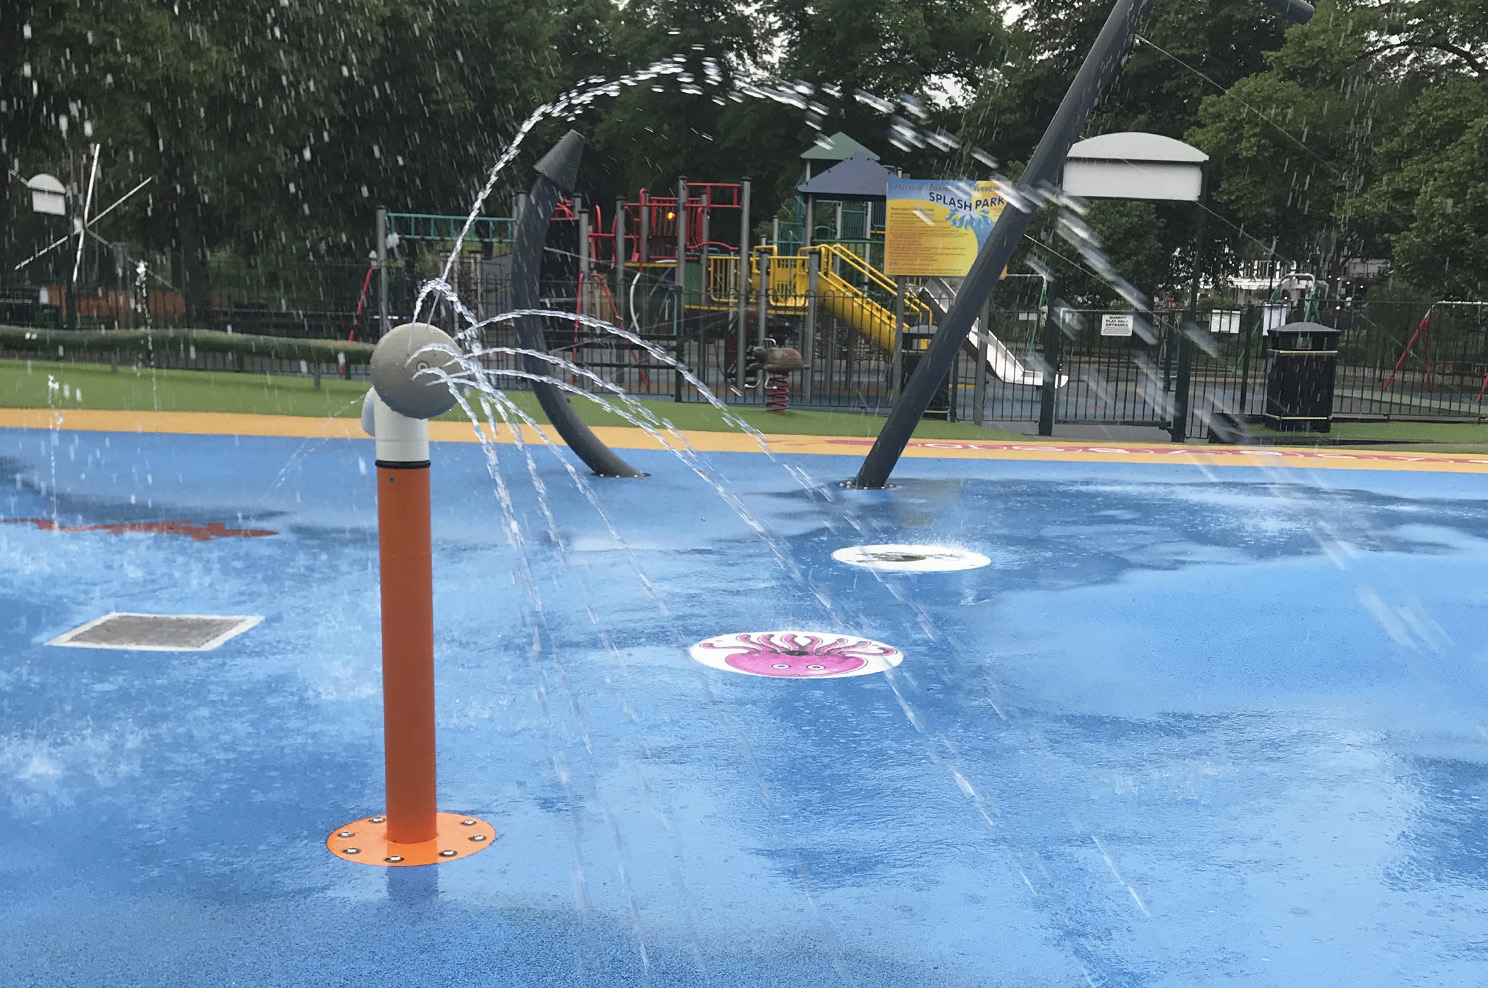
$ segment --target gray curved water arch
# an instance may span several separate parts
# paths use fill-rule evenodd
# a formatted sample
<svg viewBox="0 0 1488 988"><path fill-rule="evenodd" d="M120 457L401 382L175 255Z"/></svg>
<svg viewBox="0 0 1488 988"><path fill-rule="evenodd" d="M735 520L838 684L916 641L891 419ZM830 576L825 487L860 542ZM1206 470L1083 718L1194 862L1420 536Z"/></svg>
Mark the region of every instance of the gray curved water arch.
<svg viewBox="0 0 1488 988"><path fill-rule="evenodd" d="M537 176L528 199L517 218L512 257L512 309L538 309L539 275L548 226L555 206L564 195L573 190L584 145L583 137L571 129L536 165ZM599 477L647 477L610 450L579 417L567 397L554 385L537 380L532 386L543 412L570 449ZM547 352L540 317L525 316L515 320L517 336L523 348L543 353ZM553 370L548 363L535 356L523 357L526 372L547 377Z"/></svg>

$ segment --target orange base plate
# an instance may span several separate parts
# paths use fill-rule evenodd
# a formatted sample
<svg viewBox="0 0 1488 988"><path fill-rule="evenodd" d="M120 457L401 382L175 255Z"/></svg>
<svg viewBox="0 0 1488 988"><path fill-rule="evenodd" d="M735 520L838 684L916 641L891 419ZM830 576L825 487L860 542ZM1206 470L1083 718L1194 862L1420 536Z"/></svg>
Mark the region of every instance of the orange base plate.
<svg viewBox="0 0 1488 988"><path fill-rule="evenodd" d="M492 826L476 818L461 814L440 812L437 816L437 837L432 840L414 843L399 843L388 840L386 817L381 815L360 819L346 824L327 838L327 848L338 857L361 864L389 867L400 867L436 864L468 857L490 845L497 836Z"/></svg>

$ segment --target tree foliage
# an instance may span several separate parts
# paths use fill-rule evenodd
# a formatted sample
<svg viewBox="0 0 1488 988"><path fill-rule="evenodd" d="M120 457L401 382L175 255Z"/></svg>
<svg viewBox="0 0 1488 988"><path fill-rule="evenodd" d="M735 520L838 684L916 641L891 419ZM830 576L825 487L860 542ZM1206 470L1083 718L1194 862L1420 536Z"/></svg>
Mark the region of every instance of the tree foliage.
<svg viewBox="0 0 1488 988"><path fill-rule="evenodd" d="M1131 130L1184 139L1204 99L1263 69L1265 53L1281 44L1282 23L1258 5L1237 0L1156 1L1150 8L1137 43L1088 122L1083 136ZM1104 0L1030 0L1014 24L1007 63L988 73L966 112L962 136L968 142L983 145L1017 172L1037 143L1112 7ZM1116 269L1154 295L1185 298L1190 272L1194 217L1191 210L1113 203L1094 209L1091 224L1112 249ZM1222 200L1210 204L1217 215L1209 225L1210 254L1233 254L1241 237ZM1094 286L1091 276L1071 264L1056 263L1060 278L1073 285ZM1137 231L1132 225L1136 216L1146 217L1153 226Z"/></svg>
<svg viewBox="0 0 1488 988"><path fill-rule="evenodd" d="M1421 0L1412 3L1323 0L1311 25L1291 29L1282 48L1268 56L1268 67L1205 102L1191 139L1214 154L1220 197L1253 240L1290 259L1306 262L1322 275L1332 274L1348 257L1388 257L1416 287L1436 295L1488 295L1488 253L1480 233L1488 154L1480 126L1488 109L1488 12L1475 0Z"/></svg>
<svg viewBox="0 0 1488 988"><path fill-rule="evenodd" d="M1364 188L1372 173L1371 134L1379 119L1393 113L1395 93L1370 73L1365 54L1378 22L1369 10L1342 10L1325 2L1312 23L1293 29L1280 49L1267 55L1267 69L1238 81L1224 93L1205 100L1189 140L1210 154L1215 199L1241 233L1231 258L1270 253L1303 262L1316 270L1334 269L1341 257L1356 256L1365 245L1358 228L1341 230L1335 220L1341 203Z"/></svg>
<svg viewBox="0 0 1488 988"><path fill-rule="evenodd" d="M788 200L800 173L799 153L822 131L845 130L911 175L980 177L987 170L968 156L891 144L885 114L854 95L860 90L918 102L926 129L943 128L992 153L1015 175L1032 150L1111 7L1108 0L670 0L342 0L0 0L0 152L14 176L51 170L77 185L90 144L102 144L106 196L151 178L150 190L110 217L109 236L172 252L175 278L196 306L206 300L205 259L212 250L246 257L365 256L376 203L407 211L462 213L525 116L544 101L592 76L614 76L678 52L696 76L706 63L721 67L727 85L689 96L674 85L635 85L588 108L574 123L591 141L581 183L601 203L644 186L668 190L679 176L719 182L754 177L761 214ZM1193 142L1210 153L1211 271L1274 255L1335 274L1350 257L1385 257L1425 291L1488 296L1484 174L1488 174L1488 7L1479 0L1322 0L1312 25L1289 28L1271 12L1248 0L1155 0L1139 41L1085 131L1147 130ZM1093 211L1118 268L1150 292L1178 294L1187 286L1192 218L1182 210L1112 203ZM28 254L51 231L30 213L13 176L0 199L5 257ZM722 94L731 87L767 79L805 82L820 113ZM570 123L546 122L488 210L498 213L528 173L522 166Z"/></svg>

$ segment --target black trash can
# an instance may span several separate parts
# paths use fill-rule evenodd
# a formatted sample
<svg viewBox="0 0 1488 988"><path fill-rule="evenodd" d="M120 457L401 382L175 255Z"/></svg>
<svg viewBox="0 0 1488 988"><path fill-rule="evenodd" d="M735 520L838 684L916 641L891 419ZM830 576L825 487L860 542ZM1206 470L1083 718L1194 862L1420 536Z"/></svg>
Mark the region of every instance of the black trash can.
<svg viewBox="0 0 1488 988"><path fill-rule="evenodd" d="M937 329L936 325L919 325L901 332L901 373L899 389L901 393L919 364ZM951 397L951 371L938 383L927 408L922 418L955 421Z"/></svg>
<svg viewBox="0 0 1488 988"><path fill-rule="evenodd" d="M1316 323L1300 322L1285 325L1269 333L1268 347L1270 359L1264 416L1265 425L1278 431L1300 431L1325 433L1330 432L1339 331Z"/></svg>

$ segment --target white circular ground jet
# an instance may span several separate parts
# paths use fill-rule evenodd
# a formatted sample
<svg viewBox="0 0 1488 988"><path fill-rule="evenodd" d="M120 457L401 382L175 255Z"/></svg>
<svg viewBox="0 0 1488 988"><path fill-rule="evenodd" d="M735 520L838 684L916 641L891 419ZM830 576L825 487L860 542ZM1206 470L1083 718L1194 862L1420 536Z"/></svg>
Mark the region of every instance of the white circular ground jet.
<svg viewBox="0 0 1488 988"><path fill-rule="evenodd" d="M693 645L689 652L696 661L718 670L771 678L817 679L842 678L880 673L900 664L904 655L892 646L862 637L815 631L783 630L718 635Z"/></svg>
<svg viewBox="0 0 1488 988"><path fill-rule="evenodd" d="M832 558L839 562L876 570L904 572L947 572L980 568L989 565L991 560L986 555L966 549L936 545L883 544L877 545L845 547L832 552Z"/></svg>

